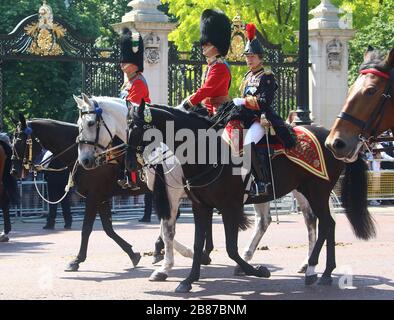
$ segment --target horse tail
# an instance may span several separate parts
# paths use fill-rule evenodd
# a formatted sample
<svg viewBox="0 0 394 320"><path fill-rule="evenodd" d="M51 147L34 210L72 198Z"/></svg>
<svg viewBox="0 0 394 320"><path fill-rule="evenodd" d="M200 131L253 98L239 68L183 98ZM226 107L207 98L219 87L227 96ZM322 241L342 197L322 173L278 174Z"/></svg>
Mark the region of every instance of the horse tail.
<svg viewBox="0 0 394 320"><path fill-rule="evenodd" d="M367 167L365 162L359 157L355 162L346 164L345 175L342 181L341 195L341 199L346 215L352 226L357 237L366 240L370 239L376 235L374 221L367 207L367 176L366 171Z"/></svg>
<svg viewBox="0 0 394 320"><path fill-rule="evenodd" d="M17 182L16 178L14 177L10 174L11 170L12 163L11 159L12 155L12 151L10 146L6 143L1 142L1 144L3 148L6 155L6 158L2 180L4 185L4 190L8 196L11 204L18 205L20 199Z"/></svg>
<svg viewBox="0 0 394 320"><path fill-rule="evenodd" d="M163 165L161 164L157 164L155 172L155 177L153 191L153 202L159 219L163 219L167 220L171 217L170 210L170 205L166 186L165 181Z"/></svg>
<svg viewBox="0 0 394 320"><path fill-rule="evenodd" d="M238 227L240 231L244 231L249 228L251 224L251 220L249 219L245 213L245 212L242 211L242 213L240 217L239 216Z"/></svg>

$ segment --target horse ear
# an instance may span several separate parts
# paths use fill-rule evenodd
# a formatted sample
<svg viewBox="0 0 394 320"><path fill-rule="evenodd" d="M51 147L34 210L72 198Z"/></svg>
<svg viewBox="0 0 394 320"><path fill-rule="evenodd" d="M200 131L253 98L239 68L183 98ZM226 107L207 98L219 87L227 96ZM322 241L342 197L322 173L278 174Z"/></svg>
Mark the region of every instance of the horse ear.
<svg viewBox="0 0 394 320"><path fill-rule="evenodd" d="M19 120L21 124L21 128L23 129L26 128L27 124L26 126L26 120L23 114L21 113L19 113Z"/></svg>
<svg viewBox="0 0 394 320"><path fill-rule="evenodd" d="M138 116L141 118L143 116L145 108L145 103L144 99L142 99L140 104L138 108Z"/></svg>
<svg viewBox="0 0 394 320"><path fill-rule="evenodd" d="M91 105L91 103L88 96L84 93L81 93L83 100L86 104Z"/></svg>
<svg viewBox="0 0 394 320"><path fill-rule="evenodd" d="M364 61L366 61L369 56L375 49L370 45L368 45L367 49L364 54Z"/></svg>
<svg viewBox="0 0 394 320"><path fill-rule="evenodd" d="M394 48L392 48L389 53L386 59L387 63L387 65L391 67L392 68L394 68Z"/></svg>
<svg viewBox="0 0 394 320"><path fill-rule="evenodd" d="M77 107L80 109L81 109L84 102L82 99L74 95L73 96L73 97L76 103L77 103Z"/></svg>
<svg viewBox="0 0 394 320"><path fill-rule="evenodd" d="M12 123L13 123L16 128L19 122L16 118L13 117L15 116L11 116L10 118Z"/></svg>

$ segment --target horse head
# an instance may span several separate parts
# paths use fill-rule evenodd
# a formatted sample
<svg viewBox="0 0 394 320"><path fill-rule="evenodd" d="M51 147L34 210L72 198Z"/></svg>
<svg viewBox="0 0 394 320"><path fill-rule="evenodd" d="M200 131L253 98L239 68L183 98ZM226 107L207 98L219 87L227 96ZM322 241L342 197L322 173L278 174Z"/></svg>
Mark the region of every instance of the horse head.
<svg viewBox="0 0 394 320"><path fill-rule="evenodd" d="M33 130L28 124L23 114L19 113L19 122L17 123L13 139L12 148L12 162L11 173L15 178L19 179L23 178L27 176L30 169L32 169L34 160L42 151L42 148L38 141L35 139Z"/></svg>
<svg viewBox="0 0 394 320"><path fill-rule="evenodd" d="M126 143L126 131L127 125L126 120L127 108L122 100L116 98L106 97L98 97L90 98L82 92L82 99L78 97L74 96L79 112L78 127L79 125L79 134L77 139L78 145L78 160L86 170L93 169L97 167L96 159L99 154L105 152L111 145L116 134L122 140Z"/></svg>
<svg viewBox="0 0 394 320"><path fill-rule="evenodd" d="M375 137L381 133L389 129L394 128L394 92L393 88L394 82L394 47L385 58L380 52L369 46L364 55L364 61L360 68L360 73L354 84L350 88L345 103L332 128L330 133L325 142L326 147L330 150L337 159L347 162L354 162L357 158L360 150L364 141L371 137Z"/></svg>

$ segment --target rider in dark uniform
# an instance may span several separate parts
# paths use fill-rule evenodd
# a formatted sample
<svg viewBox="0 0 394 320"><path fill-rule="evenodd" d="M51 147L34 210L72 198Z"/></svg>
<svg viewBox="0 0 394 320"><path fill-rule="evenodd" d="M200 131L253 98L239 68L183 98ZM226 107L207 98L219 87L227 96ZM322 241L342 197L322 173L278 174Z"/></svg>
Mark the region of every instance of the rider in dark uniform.
<svg viewBox="0 0 394 320"><path fill-rule="evenodd" d="M275 97L275 92L278 88L274 75L271 71L265 70L262 64L263 54L263 49L259 41L255 36L256 27L251 23L246 26L248 41L245 47L244 53L249 70L245 75L240 88L242 98L233 98L235 106L231 111L227 120L232 121L234 126L234 122L238 121L242 123L240 127L248 129L244 141L244 146L251 144L251 156L252 172L255 179L256 189L257 194L266 194L270 179L268 163L269 160L267 152L260 153L260 158L257 152L255 145L262 139L265 133L264 127L259 123L263 113L274 130L276 135L287 149L295 145L295 141L284 121L273 109L271 105Z"/></svg>

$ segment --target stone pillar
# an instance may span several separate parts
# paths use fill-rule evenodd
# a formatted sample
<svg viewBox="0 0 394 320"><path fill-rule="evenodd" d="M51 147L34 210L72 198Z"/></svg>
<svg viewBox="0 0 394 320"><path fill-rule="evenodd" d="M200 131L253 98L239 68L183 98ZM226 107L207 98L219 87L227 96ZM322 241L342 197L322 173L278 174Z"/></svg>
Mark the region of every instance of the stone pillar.
<svg viewBox="0 0 394 320"><path fill-rule="evenodd" d="M167 104L168 98L168 35L175 27L175 23L168 22L168 17L157 9L160 4L160 0L134 0L129 2L128 6L134 9L127 13L122 18L122 22L113 25L113 27L119 34L124 26L135 30L140 33L144 41L144 75L148 83L152 103L163 104Z"/></svg>
<svg viewBox="0 0 394 320"><path fill-rule="evenodd" d="M344 103L347 94L348 86L348 41L354 37L355 31L340 22L338 15L341 11L331 4L329 0L322 0L320 4L314 9L309 12L315 17L309 21L309 29L310 61L312 65L309 72L309 100L311 108L312 120L315 124L321 125L327 128L331 128Z"/></svg>

